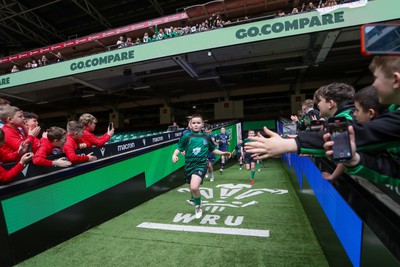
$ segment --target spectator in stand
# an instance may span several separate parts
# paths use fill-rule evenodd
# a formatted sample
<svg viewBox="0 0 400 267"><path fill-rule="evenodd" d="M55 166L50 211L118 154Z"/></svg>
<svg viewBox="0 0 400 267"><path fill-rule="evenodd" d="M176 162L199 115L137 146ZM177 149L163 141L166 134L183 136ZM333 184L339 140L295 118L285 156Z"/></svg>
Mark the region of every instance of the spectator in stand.
<svg viewBox="0 0 400 267"><path fill-rule="evenodd" d="M125 43L125 47L133 46L134 45L131 38L129 37L128 37Z"/></svg>
<svg viewBox="0 0 400 267"><path fill-rule="evenodd" d="M157 40L160 40L168 38L166 37L168 36L164 33L163 29L158 29L157 25L155 25L155 32Z"/></svg>
<svg viewBox="0 0 400 267"><path fill-rule="evenodd" d="M167 35L168 38L171 33L172 33L172 29L168 27L164 28L164 34Z"/></svg>
<svg viewBox="0 0 400 267"><path fill-rule="evenodd" d="M297 115L292 115L291 118L292 121L297 124L297 128L299 132L300 131L310 130L310 125L312 120L319 120L319 111L315 109L314 108L314 100L310 99L307 99L303 101L302 106L302 113L304 114L302 118L301 119L296 116Z"/></svg>
<svg viewBox="0 0 400 267"><path fill-rule="evenodd" d="M58 148L62 149L66 141L66 130L59 127L52 127L47 130L47 138L42 138L40 144L39 148L33 157L33 162L35 165L49 167L53 166L58 167L69 167L72 163L64 157L52 160L46 158L53 153L53 149Z"/></svg>
<svg viewBox="0 0 400 267"><path fill-rule="evenodd" d="M119 39L116 44L117 46L117 48L124 48L125 46L124 36L121 35L119 38Z"/></svg>
<svg viewBox="0 0 400 267"><path fill-rule="evenodd" d="M56 55L56 63L58 63L64 61L64 59L61 53L59 51Z"/></svg>
<svg viewBox="0 0 400 267"><path fill-rule="evenodd" d="M38 127L40 128L39 126L38 119L38 115L32 112L25 112L23 113L24 117L24 127L25 127L24 131L26 132L33 131ZM40 145L40 141L38 137L34 136L32 144L32 152L36 152Z"/></svg>
<svg viewBox="0 0 400 267"><path fill-rule="evenodd" d="M31 69L32 67L32 63L31 62L27 62L25 65L25 69Z"/></svg>
<svg viewBox="0 0 400 267"><path fill-rule="evenodd" d="M295 14L299 13L299 11L295 6L292 10L291 14Z"/></svg>
<svg viewBox="0 0 400 267"><path fill-rule="evenodd" d="M191 28L188 26L187 26L183 28L182 33L184 35L190 34L191 33L190 30Z"/></svg>
<svg viewBox="0 0 400 267"><path fill-rule="evenodd" d="M397 56L375 56L372 61L369 67L373 74L375 79L373 85L377 90L380 104L385 104L389 105L388 112L377 117L372 121L354 125L349 127L350 142L353 154L353 158L348 162L344 163L347 174L359 176L380 184L399 186L400 182L399 155L399 149L398 145L399 135L398 122L400 107L400 58ZM333 141L329 141L330 137L327 133L324 137L325 142L324 147L327 150L326 155L331 157ZM377 149L385 149L386 151L381 152Z"/></svg>
<svg viewBox="0 0 400 267"><path fill-rule="evenodd" d="M137 37L134 43L136 45L140 45L141 43L141 41L139 37Z"/></svg>
<svg viewBox="0 0 400 267"><path fill-rule="evenodd" d="M285 16L285 12L282 10L278 10L277 15L279 17Z"/></svg>
<svg viewBox="0 0 400 267"><path fill-rule="evenodd" d="M37 68L38 66L38 65L35 59L32 60L31 68Z"/></svg>
<svg viewBox="0 0 400 267"><path fill-rule="evenodd" d="M326 4L324 5L328 7L337 5L337 2L334 0L328 0L324 3Z"/></svg>
<svg viewBox="0 0 400 267"><path fill-rule="evenodd" d="M205 22L202 22L200 26L200 27L199 31L204 32L202 31L207 31L208 29L208 27Z"/></svg>
<svg viewBox="0 0 400 267"><path fill-rule="evenodd" d="M217 18L215 13L213 13L211 17L208 19L209 25L213 30L216 26L216 24Z"/></svg>
<svg viewBox="0 0 400 267"><path fill-rule="evenodd" d="M362 89L354 95L354 102L355 108L354 115L358 123L364 123L373 120L382 114L387 112L388 105L384 105L379 103L379 97L376 88L372 86L369 86ZM323 177L328 180L332 180L338 177L343 173L345 169L344 165L340 163L337 166L335 170L332 174L327 172L322 172Z"/></svg>
<svg viewBox="0 0 400 267"><path fill-rule="evenodd" d="M182 35L182 34L178 29L176 26L174 29L173 27L172 35L173 37L177 37Z"/></svg>
<svg viewBox="0 0 400 267"><path fill-rule="evenodd" d="M324 156L326 151L322 150L324 143L323 137L323 132L314 132L310 131L306 132L299 132L295 138L290 138L286 139L271 131L264 127L264 133L271 138L266 138L260 135L250 138L252 140L256 142L247 143L245 148L249 153L253 154L257 153L256 159L263 159L268 158L285 153L293 152L297 152L300 154L310 154L318 156ZM320 111L320 116L328 118L333 117L345 117L349 122L353 121L354 104L352 103L355 93L355 91L353 87L347 84L335 82L321 87L314 93L314 98Z"/></svg>
<svg viewBox="0 0 400 267"><path fill-rule="evenodd" d="M14 178L20 173L22 172L28 162L32 159L33 155L33 153L29 152L24 154L23 154L19 162L9 170L7 170L0 166L0 182L9 182ZM0 128L0 148L5 142L5 135L4 131Z"/></svg>
<svg viewBox="0 0 400 267"><path fill-rule="evenodd" d="M40 132L40 127L38 126L32 130L25 132L24 120L24 116L22 110L14 106L6 105L1 108L0 113L0 118L4 123L2 128L5 133L5 144L1 147L0 152L4 156L10 161L18 161L21 155L26 152L29 144L33 144L35 136L36 138ZM8 154L13 156L11 158L7 158ZM16 151L19 155L18 157L14 154Z"/></svg>
<svg viewBox="0 0 400 267"><path fill-rule="evenodd" d="M148 32L145 32L143 37L142 40L143 43L147 43L152 41L151 36L150 38Z"/></svg>
<svg viewBox="0 0 400 267"><path fill-rule="evenodd" d="M87 147L90 147L94 145L97 146L102 146L113 136L114 132L114 128L110 129L107 130L107 133L99 137L98 137L92 133L94 132L97 122L97 118L92 115L88 113L87 113L80 115L79 122L84 125L84 130L82 138L84 143L86 143Z"/></svg>
<svg viewBox="0 0 400 267"><path fill-rule="evenodd" d="M307 12L311 11L316 10L316 8L313 3L313 2L310 1L308 5L306 6L306 10Z"/></svg>
<svg viewBox="0 0 400 267"><path fill-rule="evenodd" d="M222 22L223 21L219 13L218 15L217 13L216 17L216 21L221 21Z"/></svg>
<svg viewBox="0 0 400 267"><path fill-rule="evenodd" d="M222 28L224 23L224 22L218 19L216 22L216 28Z"/></svg>
<svg viewBox="0 0 400 267"><path fill-rule="evenodd" d="M69 161L73 163L77 163L97 160L97 157L92 155L94 153L92 152L86 155L78 155L76 154L76 150L83 146L82 145L82 137L84 129L84 126L80 123L76 121L69 121L67 124L67 140L63 148L64 152L66 155Z"/></svg>
<svg viewBox="0 0 400 267"><path fill-rule="evenodd" d="M159 40L157 35L155 33L151 36L151 40L154 41L158 41Z"/></svg>
<svg viewBox="0 0 400 267"><path fill-rule="evenodd" d="M15 65L14 64L11 70L11 73L18 72L19 70L19 68Z"/></svg>
<svg viewBox="0 0 400 267"><path fill-rule="evenodd" d="M23 142L20 146L18 150L18 152L11 153L7 153L3 151L4 150L0 148L0 161L4 163L7 162L18 161L21 155L27 151L28 145ZM10 106L10 102L8 100L1 98L0 99L0 115L1 113L2 115L1 110L5 107ZM4 124L2 120L1 121L1 114L0 116L0 127L3 127Z"/></svg>
<svg viewBox="0 0 400 267"><path fill-rule="evenodd" d="M37 67L42 67L43 65L42 61L39 59L38 60L37 65L39 66Z"/></svg>
<svg viewBox="0 0 400 267"><path fill-rule="evenodd" d="M50 62L45 55L42 55L42 59L41 59L43 66L49 65L50 63Z"/></svg>

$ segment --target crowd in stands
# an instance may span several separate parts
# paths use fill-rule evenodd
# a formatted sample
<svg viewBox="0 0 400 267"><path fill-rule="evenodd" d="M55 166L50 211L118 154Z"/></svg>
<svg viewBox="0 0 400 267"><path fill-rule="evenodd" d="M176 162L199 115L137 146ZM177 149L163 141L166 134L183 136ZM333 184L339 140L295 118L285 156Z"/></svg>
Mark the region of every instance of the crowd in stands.
<svg viewBox="0 0 400 267"><path fill-rule="evenodd" d="M275 16L282 17L280 16L291 15L296 14L304 12L308 12L316 10L317 8L321 8L330 7L342 4L358 1L359 0L341 0L343 1L337 0L339 1L333 0L326 0L324 1L320 0L317 5L313 2L311 0L308 4L304 3L302 4L301 8L294 7L291 11L291 12L286 13L282 10L278 10L278 11Z"/></svg>
<svg viewBox="0 0 400 267"><path fill-rule="evenodd" d="M392 186L400 186L400 157L398 143L400 130L398 122L400 114L400 56L375 56L370 65L370 69L375 78L374 83L356 93L354 88L350 85L337 82L321 86L314 94L314 99L319 111L319 118L334 124L344 121L351 126L342 128L338 133L330 131L328 122L328 130L324 124L316 131L311 131L307 124L312 125L312 121L319 119L317 113L303 102L304 117L303 122L296 116L292 116L293 124L299 125L297 134L289 135L284 138L264 127L264 132L269 138L259 135L250 139L254 141L245 145L247 150L256 155L256 159L264 159L277 156L286 153L295 153L319 156L326 156L332 160L334 153L348 157L344 159L333 161L338 166L333 173L323 173L322 176L327 179L335 179L343 172L365 178L376 183ZM335 142L330 139L340 132L341 143L335 147Z"/></svg>
<svg viewBox="0 0 400 267"><path fill-rule="evenodd" d="M38 115L31 112L24 112L17 107L11 105L10 102L4 99L0 99L0 118L1 122L0 135L0 163L17 162L9 171L0 166L0 183L9 182L19 174L32 159L34 165L49 167L67 167L74 163L84 162L97 160L96 156L91 153L84 155L77 154L76 150L94 146L103 146L114 134L114 128L110 127L105 134L101 136L97 136L93 134L98 120L93 115L86 113L81 115L78 121L72 120L67 123L66 130L59 127L51 127L42 133L41 139L39 135L41 131L38 120ZM65 156L57 159L49 159L48 156L65 153Z"/></svg>
<svg viewBox="0 0 400 267"><path fill-rule="evenodd" d="M151 28L153 32L145 32L143 36L139 37L128 37L121 35L117 41L115 46L118 48L122 48L161 40L185 35L217 29L223 28L224 26L242 21L247 21L248 17L246 16L241 19L237 19L233 21L229 20L223 20L220 14L212 14L212 16L204 21L195 25L191 26L179 27L166 27L163 29L158 29L157 25L153 28ZM295 14L303 12L308 12L316 10L317 8L321 8L333 6L340 4L357 1L359 0L344 0L340 1L332 0L328 0L324 1L320 0L316 6L311 0L308 4L304 3L302 4L301 8L293 8L289 14ZM275 16L279 17L287 15L283 10L278 10Z"/></svg>
<svg viewBox="0 0 400 267"><path fill-rule="evenodd" d="M121 35L114 46L111 47L121 48L148 43L165 39L211 30L218 29L230 24L248 20L247 15L241 19L237 19L233 21L222 19L221 14L213 14L209 18L202 22L192 26L178 27L166 27L160 30L157 25L154 28L150 26L151 32L145 32L143 36L137 37L128 37ZM311 1L307 4L303 3L301 7L297 8L298 7L293 8L291 12L286 13L282 10L278 10L275 16L279 17L291 14L295 14L303 12L307 12L315 10L319 8L327 7L350 2L359 1L357 0L326 0L324 1L320 0L318 3ZM40 59L32 59L32 61L28 62L24 65L23 69L30 69L48 65L51 63L44 54ZM56 55L55 63L65 60L59 51ZM15 64L10 71L12 73L20 71L20 68Z"/></svg>
<svg viewBox="0 0 400 267"><path fill-rule="evenodd" d="M154 28L150 28L153 32L145 32L143 36L134 38L130 37L126 37L121 35L116 43L116 48L121 48L148 43L165 39L177 37L194 33L201 32L221 28L225 25L232 23L230 20L224 21L220 16L220 14L212 14L212 16L204 21L193 26L177 27L165 27L164 29L160 28L160 30L156 24ZM247 17L244 18L246 21Z"/></svg>
<svg viewBox="0 0 400 267"><path fill-rule="evenodd" d="M42 57L41 58L36 60L35 58L31 59L33 60L28 62L24 65L24 69L31 69L49 65L51 64L51 61L45 56L47 55L42 55ZM54 63L56 63L64 61L64 59L60 51L55 55L56 57ZM14 73L20 71L20 70L17 65L13 65L12 70L11 68L11 73Z"/></svg>

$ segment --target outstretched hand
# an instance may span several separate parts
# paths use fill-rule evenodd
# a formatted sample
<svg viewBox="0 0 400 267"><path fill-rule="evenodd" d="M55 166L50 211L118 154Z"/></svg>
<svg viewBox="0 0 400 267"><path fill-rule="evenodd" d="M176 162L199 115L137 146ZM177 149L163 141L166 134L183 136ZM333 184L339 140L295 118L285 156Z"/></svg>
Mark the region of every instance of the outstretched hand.
<svg viewBox="0 0 400 267"><path fill-rule="evenodd" d="M246 153L254 154L252 156L258 160L265 159L281 155L285 153L292 152L297 152L297 147L296 142L292 139L285 139L280 136L276 133L270 130L266 127L263 127L264 133L270 138L266 138L259 133L253 137L249 137L250 141L251 140L255 142L246 142L245 147Z"/></svg>

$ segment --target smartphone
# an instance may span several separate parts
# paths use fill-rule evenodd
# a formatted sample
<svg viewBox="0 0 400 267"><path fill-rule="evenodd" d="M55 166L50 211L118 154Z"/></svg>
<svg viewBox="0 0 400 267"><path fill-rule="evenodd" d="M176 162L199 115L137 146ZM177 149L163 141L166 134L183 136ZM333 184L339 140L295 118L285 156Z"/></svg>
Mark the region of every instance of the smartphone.
<svg viewBox="0 0 400 267"><path fill-rule="evenodd" d="M376 55L389 55L398 56L400 53L399 45L399 41L400 25L395 23L374 23L370 24L366 24L361 26L361 50L362 54L367 56Z"/></svg>
<svg viewBox="0 0 400 267"><path fill-rule="evenodd" d="M32 143L30 142L28 143L27 152L32 152Z"/></svg>
<svg viewBox="0 0 400 267"><path fill-rule="evenodd" d="M113 128L113 124L111 121L108 126L108 131L111 131Z"/></svg>
<svg viewBox="0 0 400 267"><path fill-rule="evenodd" d="M333 160L336 162L346 162L352 160L352 153L350 143L350 139L348 129L348 123L346 117L334 117L328 119L328 129L331 135L331 139L334 143L332 148L333 150Z"/></svg>

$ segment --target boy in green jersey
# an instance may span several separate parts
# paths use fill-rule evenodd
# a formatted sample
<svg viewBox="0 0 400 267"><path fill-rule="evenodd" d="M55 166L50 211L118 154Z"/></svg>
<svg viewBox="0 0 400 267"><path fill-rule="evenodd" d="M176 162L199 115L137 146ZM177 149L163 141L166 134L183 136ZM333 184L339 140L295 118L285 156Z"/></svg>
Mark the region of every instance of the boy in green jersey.
<svg viewBox="0 0 400 267"><path fill-rule="evenodd" d="M207 156L209 151L215 154L230 157L230 152L223 152L218 150L208 134L201 132L202 127L204 126L204 122L202 116L198 114L192 116L190 122L192 131L185 134L181 137L172 156L172 162L175 163L178 161L178 156L181 152L185 152L185 179L194 198L195 210L195 215L196 219L201 218L202 214L200 186L203 182L207 169Z"/></svg>

